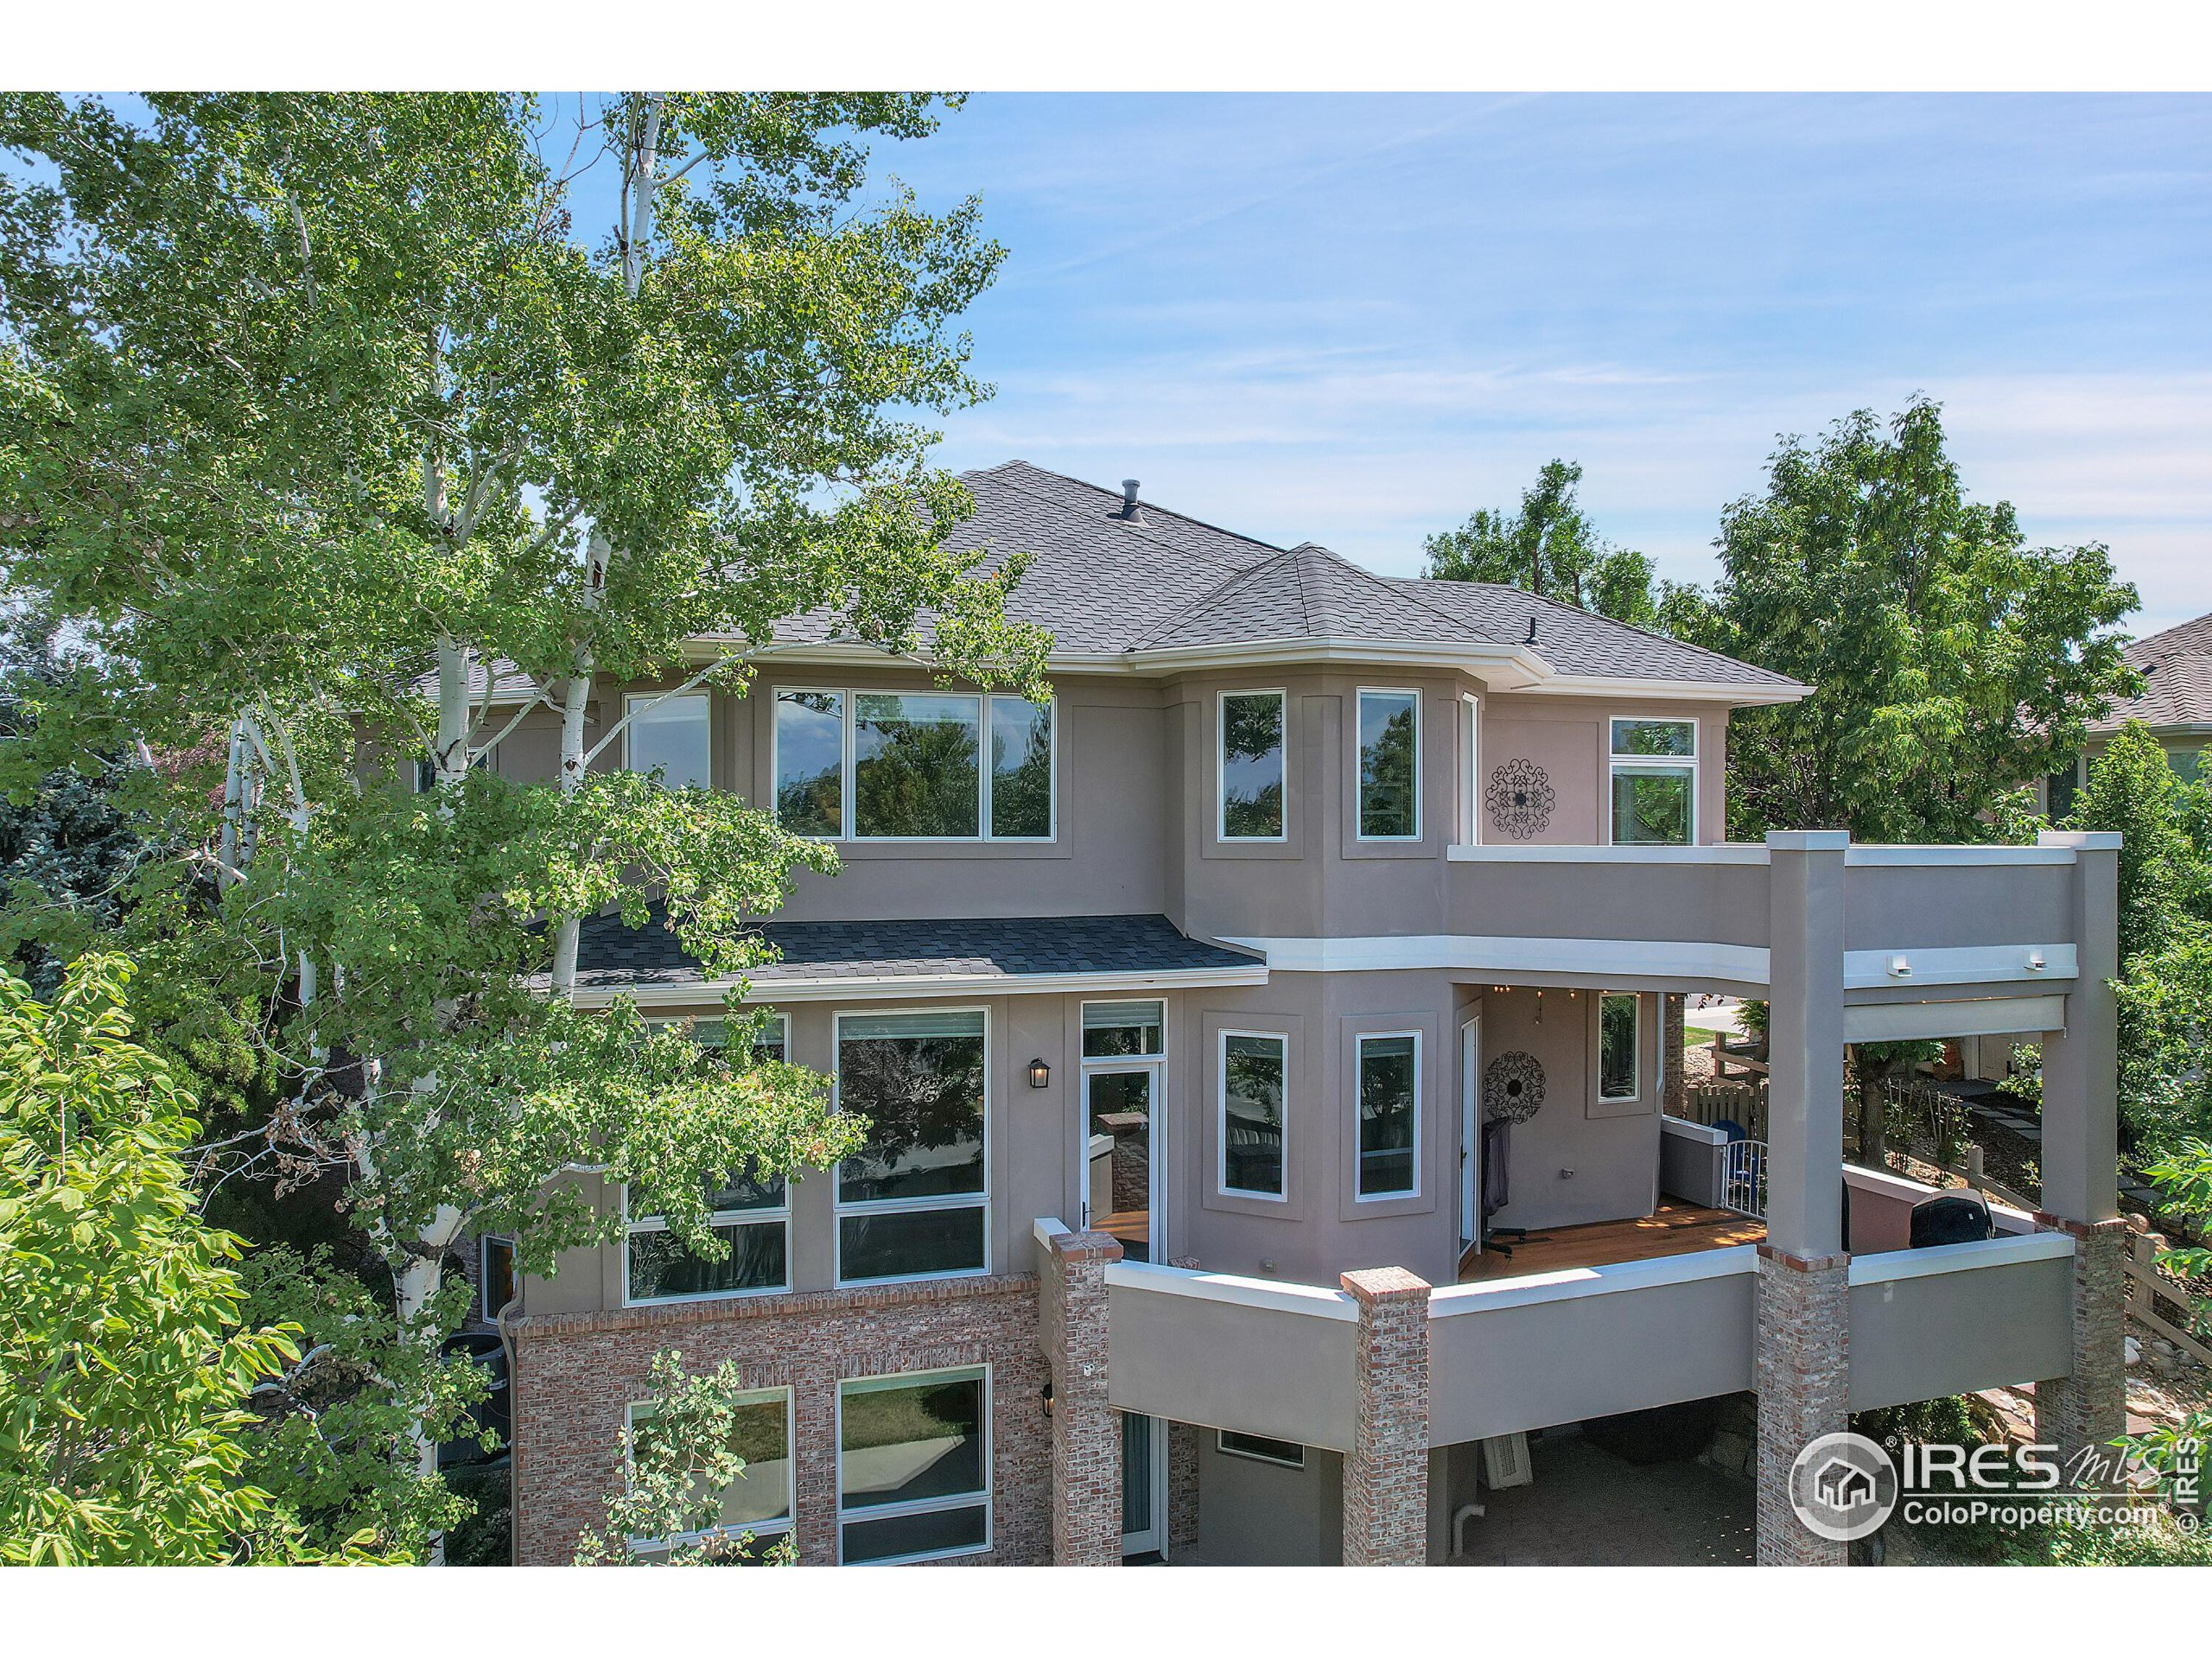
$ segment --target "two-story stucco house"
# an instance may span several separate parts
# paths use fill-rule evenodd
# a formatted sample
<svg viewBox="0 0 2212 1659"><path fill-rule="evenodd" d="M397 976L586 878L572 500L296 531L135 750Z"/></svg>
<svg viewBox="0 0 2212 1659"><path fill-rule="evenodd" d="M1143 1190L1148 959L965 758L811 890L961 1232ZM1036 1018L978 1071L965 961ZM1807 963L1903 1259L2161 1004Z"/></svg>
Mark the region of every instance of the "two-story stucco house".
<svg viewBox="0 0 2212 1659"><path fill-rule="evenodd" d="M1503 588L1375 576L1312 544L1285 550L1016 461L969 476L977 506L959 544L1034 556L1012 608L1053 633L1052 706L944 688L806 618L756 657L751 695L674 697L629 734L627 764L741 792L837 847L840 872L801 878L750 995L775 1011L784 1054L836 1077L841 1103L874 1122L867 1151L836 1169L719 1195L727 1262L690 1257L647 1215L629 1213L626 1247L574 1255L512 1309L518 1557L563 1562L619 1475L616 1438L658 1350L740 1364L758 1387L729 1522L792 1539L804 1561L1444 1560L1489 1440L1648 1407L1757 1389L1761 1559L1840 1560L1791 1514L1790 1461L1855 1408L2034 1381L2048 1437L2078 1447L2121 1429L2114 1159L2114 851L2104 838L2052 835L2037 848L1859 847L1817 825L1744 845L1721 840L1730 711L1806 695L1774 674ZM1911 1184L1842 1166L1842 1049L1859 1038L2038 1033L2045 1063L2044 1217L2001 1213L1993 1239L1905 1250ZM1770 1001L1771 1103L1764 1141L1737 1141L1665 1113L1664 997L1712 990ZM656 928L628 934L611 918L587 925L586 995L633 995L652 1017L715 1019L721 996ZM552 763L551 735L521 730L499 764ZM650 686L608 690L601 723Z"/></svg>

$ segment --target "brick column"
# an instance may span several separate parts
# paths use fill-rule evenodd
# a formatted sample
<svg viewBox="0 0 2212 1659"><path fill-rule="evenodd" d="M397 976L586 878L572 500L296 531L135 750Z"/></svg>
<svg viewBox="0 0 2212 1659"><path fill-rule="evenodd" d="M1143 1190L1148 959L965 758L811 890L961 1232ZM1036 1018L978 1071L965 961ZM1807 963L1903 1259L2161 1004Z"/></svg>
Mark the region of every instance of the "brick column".
<svg viewBox="0 0 2212 1659"><path fill-rule="evenodd" d="M2069 1487L2076 1483L2075 1464L2088 1450L2104 1452L2126 1431L2124 1334L2126 1286L2125 1266L2132 1234L2122 1218L2083 1224L2039 1213L2043 1224L2073 1236L2075 1250L2069 1329L2070 1375L2035 1382L2035 1430L2037 1441L2057 1447ZM2101 1459L2085 1462L2079 1484L2088 1487L2111 1487L2112 1465Z"/></svg>
<svg viewBox="0 0 2212 1659"><path fill-rule="evenodd" d="M1790 1479L1795 1459L1813 1440L1848 1427L1848 1317L1847 1257L1840 1254L1808 1259L1760 1245L1754 1376L1758 1402L1756 1560L1759 1565L1845 1565L1848 1547L1821 1538L1804 1527L1792 1509Z"/></svg>
<svg viewBox="0 0 2212 1659"><path fill-rule="evenodd" d="M1665 994L1662 995L1662 1111L1678 1118L1687 1116L1687 1087L1683 1064L1686 1020L1686 997L1680 994Z"/></svg>
<svg viewBox="0 0 2212 1659"><path fill-rule="evenodd" d="M1391 1268L1344 1274L1339 1282L1357 1304L1358 1408L1352 1448L1344 1459L1343 1483L1343 1559L1345 1566L1426 1564L1428 1493L1429 1284L1403 1268Z"/></svg>
<svg viewBox="0 0 2212 1659"><path fill-rule="evenodd" d="M1122 1557L1122 1433L1119 1416L1108 1403L1109 1329L1105 1268L1122 1258L1122 1246L1109 1236L1097 1233L1061 1233L1048 1239L1039 1282L1043 1332L1052 1384L1052 1539L1054 1563L1060 1565L1119 1566Z"/></svg>
<svg viewBox="0 0 2212 1659"><path fill-rule="evenodd" d="M1201 1429L1191 1424L1168 1423L1167 1553L1171 1560L1196 1548L1199 1538L1200 1510L1199 1462Z"/></svg>

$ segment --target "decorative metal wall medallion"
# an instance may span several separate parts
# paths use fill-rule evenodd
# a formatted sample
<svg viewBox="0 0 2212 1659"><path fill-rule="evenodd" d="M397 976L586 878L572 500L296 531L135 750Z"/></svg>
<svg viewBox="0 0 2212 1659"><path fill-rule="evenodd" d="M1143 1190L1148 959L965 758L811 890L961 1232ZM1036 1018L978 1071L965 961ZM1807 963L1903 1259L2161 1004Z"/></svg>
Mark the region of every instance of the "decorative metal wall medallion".
<svg viewBox="0 0 2212 1659"><path fill-rule="evenodd" d="M1485 792L1485 804L1493 827L1515 839L1526 839L1546 830L1555 803L1555 793L1544 768L1524 758L1515 758L1493 769Z"/></svg>
<svg viewBox="0 0 2212 1659"><path fill-rule="evenodd" d="M1546 1081L1543 1067L1535 1056L1523 1051L1509 1051L1496 1057L1484 1067L1483 1090L1484 1117L1487 1122L1523 1122L1534 1116L1545 1102Z"/></svg>

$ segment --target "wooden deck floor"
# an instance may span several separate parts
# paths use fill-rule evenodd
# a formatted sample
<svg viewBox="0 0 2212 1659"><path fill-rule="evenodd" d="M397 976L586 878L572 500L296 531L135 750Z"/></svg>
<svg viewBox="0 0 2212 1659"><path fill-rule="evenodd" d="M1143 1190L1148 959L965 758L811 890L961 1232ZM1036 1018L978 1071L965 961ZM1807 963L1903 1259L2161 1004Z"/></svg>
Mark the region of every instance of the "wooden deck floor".
<svg viewBox="0 0 2212 1659"><path fill-rule="evenodd" d="M1510 1255L1497 1249L1463 1255L1459 1276L1461 1283L1644 1260L1759 1242L1764 1237L1764 1223L1732 1211L1701 1206L1664 1197L1649 1217L1558 1228L1531 1230L1525 1241L1500 1240L1510 1247Z"/></svg>

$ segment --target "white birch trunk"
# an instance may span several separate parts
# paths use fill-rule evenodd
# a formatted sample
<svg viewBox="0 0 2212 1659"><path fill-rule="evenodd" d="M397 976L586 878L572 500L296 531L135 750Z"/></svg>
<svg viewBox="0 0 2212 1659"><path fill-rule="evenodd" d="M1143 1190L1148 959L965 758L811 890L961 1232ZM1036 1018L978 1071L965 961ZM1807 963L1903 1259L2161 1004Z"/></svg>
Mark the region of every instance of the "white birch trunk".
<svg viewBox="0 0 2212 1659"><path fill-rule="evenodd" d="M245 791L244 769L246 741L244 718L240 717L232 722L227 753L222 825L219 847L219 860L224 874L235 876L239 870L240 830Z"/></svg>
<svg viewBox="0 0 2212 1659"><path fill-rule="evenodd" d="M455 785L464 780L469 766L470 677L473 654L468 647L442 633L437 644L437 728L433 758L436 780L441 785Z"/></svg>

